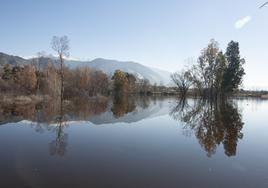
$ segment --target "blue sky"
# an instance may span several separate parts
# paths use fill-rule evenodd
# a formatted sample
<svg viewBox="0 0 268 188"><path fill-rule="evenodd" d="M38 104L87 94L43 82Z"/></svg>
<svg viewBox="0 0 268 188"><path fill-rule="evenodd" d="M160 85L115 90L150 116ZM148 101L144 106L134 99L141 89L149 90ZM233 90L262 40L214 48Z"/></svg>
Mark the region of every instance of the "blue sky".
<svg viewBox="0 0 268 188"><path fill-rule="evenodd" d="M189 0L185 1L179 0L42 0L0 0L0 51L11 54L27 57L35 54L41 50L51 54L50 42L53 35L67 35L70 40L71 48L70 53L72 57L91 60L98 57L122 60L129 60L139 62L143 64L171 71L179 70L183 67L187 59L196 59L200 52L213 37L220 43L220 48L225 49L228 42L234 40L240 42L242 56L246 58L246 74L244 85L248 88L268 88L268 6L261 9L257 8L266 0Z"/></svg>

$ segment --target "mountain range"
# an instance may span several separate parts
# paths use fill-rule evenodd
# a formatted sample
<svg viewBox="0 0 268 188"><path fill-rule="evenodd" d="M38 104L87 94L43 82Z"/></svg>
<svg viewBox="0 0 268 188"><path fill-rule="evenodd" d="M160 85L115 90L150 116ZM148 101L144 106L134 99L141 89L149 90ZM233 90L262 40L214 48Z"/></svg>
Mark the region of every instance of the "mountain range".
<svg viewBox="0 0 268 188"><path fill-rule="evenodd" d="M136 62L126 61L110 60L108 59L98 58L91 61L68 60L65 61L66 66L72 69L79 67L88 67L93 69L100 70L110 76L114 74L115 70L121 70L135 75L139 78L148 79L152 85L153 83L168 85L170 84L170 72L150 67L141 64ZM17 65L24 65L31 64L35 58L26 59L18 56L9 55L4 53L0 53L0 67L6 64ZM40 61L42 66L46 66L49 61L56 63L57 61L52 57L41 58Z"/></svg>

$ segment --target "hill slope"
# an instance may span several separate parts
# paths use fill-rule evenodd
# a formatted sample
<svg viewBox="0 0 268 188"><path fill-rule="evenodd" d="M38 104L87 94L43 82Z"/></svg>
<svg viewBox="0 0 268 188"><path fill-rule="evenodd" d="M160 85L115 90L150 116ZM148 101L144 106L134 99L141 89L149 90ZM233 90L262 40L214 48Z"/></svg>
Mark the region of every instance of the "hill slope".
<svg viewBox="0 0 268 188"><path fill-rule="evenodd" d="M2 66L6 64L17 65L23 65L29 63L28 60L22 58L17 56L14 56L3 53L0 52L0 66Z"/></svg>
<svg viewBox="0 0 268 188"><path fill-rule="evenodd" d="M139 78L143 78L149 80L151 84L157 83L158 84L164 84L166 85L170 83L170 73L166 71L161 70L145 66L136 62L124 61L111 60L99 58L91 61L80 61L66 60L66 62L65 62L68 67L72 69L78 67L89 67L94 69L103 71L105 73L110 76L116 71L114 70L121 70L135 75ZM8 54L0 53L0 67L6 64L17 65L22 65L29 64L33 62L33 59L25 59L21 57L9 55ZM45 66L50 62L56 63L55 59L47 58L40 59L40 61L43 68Z"/></svg>
<svg viewBox="0 0 268 188"><path fill-rule="evenodd" d="M74 61L66 61L67 66L71 68L78 67L76 66L85 67L83 66L88 67L105 72L107 75L111 75L118 69L135 75L139 78L144 78L149 80L152 84L156 83L158 84L162 83L165 84L169 84L170 80L170 73L166 71L160 70L145 66L141 64L134 62L111 60L104 59L100 58L88 62Z"/></svg>

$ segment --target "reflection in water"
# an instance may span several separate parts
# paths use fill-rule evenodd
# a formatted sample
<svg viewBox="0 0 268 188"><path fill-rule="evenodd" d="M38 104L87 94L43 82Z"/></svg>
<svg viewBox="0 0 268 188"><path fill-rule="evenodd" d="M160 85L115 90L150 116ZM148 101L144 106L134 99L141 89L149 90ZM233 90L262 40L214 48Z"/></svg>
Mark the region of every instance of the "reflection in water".
<svg viewBox="0 0 268 188"><path fill-rule="evenodd" d="M267 116L268 101L263 102L256 112L252 108L256 101L235 100L216 103L189 99L185 101L177 101L173 98L135 97L129 96L118 101L106 98L69 100L63 102L62 109L59 101L49 101L43 104L9 105L0 104L0 146L2 150L0 163L1 169L0 174L1 178L0 187L63 187L67 188L74 187L177 187L267 187L268 163L266 157L268 155ZM178 130L182 130L193 135L188 137L177 134ZM246 126L243 122L250 124L254 123L254 126ZM213 156L213 160L205 156ZM243 112L238 109L243 108ZM236 157L227 157L236 155ZM217 154L213 155L217 150Z"/></svg>
<svg viewBox="0 0 268 188"><path fill-rule="evenodd" d="M130 100L128 95L115 95L114 98L113 103L113 107L112 105L111 111L112 111L115 118L119 118L124 116L126 114L135 110L136 106L135 102L134 100Z"/></svg>
<svg viewBox="0 0 268 188"><path fill-rule="evenodd" d="M236 155L237 141L243 137L242 131L243 126L242 117L236 106L230 101L212 102L200 100L181 100L177 102L176 106L169 109L168 102L161 102L168 98L140 97L123 95L121 96L114 96L111 104L107 98L80 99L69 101L54 100L41 104L17 105L6 105L0 104L0 125L9 122L17 122L23 120L28 120L35 123L31 125L37 132L41 133L48 131L56 133L55 139L49 143L49 154L63 156L66 152L68 140L68 135L64 131L69 121L74 121L87 120L97 124L122 122L136 122L149 117L154 117L154 114L159 115L163 115L169 112L174 119L184 123L184 134L189 135L193 133L198 140L201 146L206 152L209 157L216 152L217 147L222 144L227 156L232 156Z"/></svg>
<svg viewBox="0 0 268 188"><path fill-rule="evenodd" d="M59 99L54 99L45 103L34 104L34 103L29 104L25 105L13 104L0 104L0 125L13 122L18 122L24 120L35 122L34 125L37 132L43 132L44 130L48 130L52 129L47 125L59 123L60 121L81 120L85 120L89 119L93 116L100 114L106 111L108 106L108 99L104 98L102 99L96 99L92 100L84 99L80 99L69 101L64 101L62 107Z"/></svg>
<svg viewBox="0 0 268 188"><path fill-rule="evenodd" d="M30 121L30 125L35 131L39 133L43 133L47 131L56 133L55 139L49 143L49 153L52 155L56 155L63 156L66 152L68 140L68 134L63 131L68 125L68 121L73 120L84 120L101 113L105 112L107 109L108 100L105 98L97 98L93 100L84 99L80 99L69 101L64 101L59 98L56 98L51 101L45 102L47 103L37 104L32 103L27 105L11 104L0 104L0 125L11 122L18 122L24 120Z"/></svg>
<svg viewBox="0 0 268 188"><path fill-rule="evenodd" d="M59 123L59 120L61 119L65 121L90 121L95 118L101 118L101 114L105 114L105 112L111 112L112 117L108 120L111 122L115 121L121 118L125 118L127 114L131 114L138 120L144 119L149 116L153 116L154 113L166 113L168 105L167 102L170 98L162 97L139 97L123 95L121 96L116 96L112 98L99 97L91 99L78 98L78 99L68 101L64 101L61 108L60 99L55 99L42 103L35 104L33 103L25 105L13 104L0 104L0 125L13 122L18 122L24 120L34 122L32 126L37 130L35 131L41 133L47 130L50 131L52 130L55 124ZM108 123L106 122L108 117L104 117L98 120L97 124ZM58 118L62 112L63 118ZM132 122L132 120L128 121L124 119L127 122Z"/></svg>
<svg viewBox="0 0 268 188"><path fill-rule="evenodd" d="M76 120L82 120L86 119L91 116L102 113L103 112L107 109L107 99L105 98L95 98L94 100L82 99L75 100L71 101L65 101L61 99L60 98L59 102L54 102L54 104L59 104L54 109L60 111L58 112L54 112L54 118L53 122L55 126L56 127L52 130L56 133L56 138L49 143L49 153L52 155L64 156L66 152L68 143L68 134L64 132L64 128L68 126L68 121L72 120L73 117L77 118Z"/></svg>
<svg viewBox="0 0 268 188"><path fill-rule="evenodd" d="M55 155L64 156L66 152L67 147L68 135L69 134L64 133L64 127L67 126L67 119L65 118L64 111L64 106L63 102L64 102L61 98L60 103L60 112L58 117L56 117L56 126L54 130L56 133L56 138L49 143L49 151L50 155Z"/></svg>
<svg viewBox="0 0 268 188"><path fill-rule="evenodd" d="M50 155L55 155L64 156L65 152L66 153L68 137L68 134L64 133L63 130L65 125L61 124L58 124L56 128L56 136L55 140L52 140L49 144L49 151Z"/></svg>
<svg viewBox="0 0 268 188"><path fill-rule="evenodd" d="M174 119L185 123L185 129L193 132L198 140L203 149L206 151L208 156L210 156L216 152L217 147L222 143L224 148L226 156L235 156L236 152L237 144L238 140L243 138L243 133L241 133L244 124L240 113L235 105L230 101L211 102L207 101L201 100L194 101L194 105L189 105L187 100L182 100L177 103L177 105L171 110L170 114Z"/></svg>

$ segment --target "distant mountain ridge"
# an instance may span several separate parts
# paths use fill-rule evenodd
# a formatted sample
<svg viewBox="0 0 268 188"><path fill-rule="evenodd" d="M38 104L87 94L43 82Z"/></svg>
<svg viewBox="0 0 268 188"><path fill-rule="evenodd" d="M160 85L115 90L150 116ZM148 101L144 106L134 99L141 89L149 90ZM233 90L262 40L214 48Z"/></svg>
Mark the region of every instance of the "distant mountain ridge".
<svg viewBox="0 0 268 188"><path fill-rule="evenodd" d="M21 57L17 56L10 55L0 52L0 66L3 66L4 64L17 65L24 65L30 62L28 61L30 60L27 60Z"/></svg>
<svg viewBox="0 0 268 188"><path fill-rule="evenodd" d="M154 68L149 67L136 62L126 61L111 60L100 58L98 58L91 61L66 60L65 62L66 66L67 66L72 69L79 67L88 67L94 69L103 71L105 73L110 76L116 71L114 70L121 70L135 75L139 78L143 78L149 80L151 84L157 83L158 84L163 84L168 85L170 82L170 73L166 71ZM32 63L34 58L30 59L25 59L21 57L17 56L7 55L9 54L0 53L0 66L2 66L6 64L17 65L23 65L30 64ZM46 58L41 58L41 63L42 67L47 65L49 61L55 63L56 63L56 60L50 57Z"/></svg>

